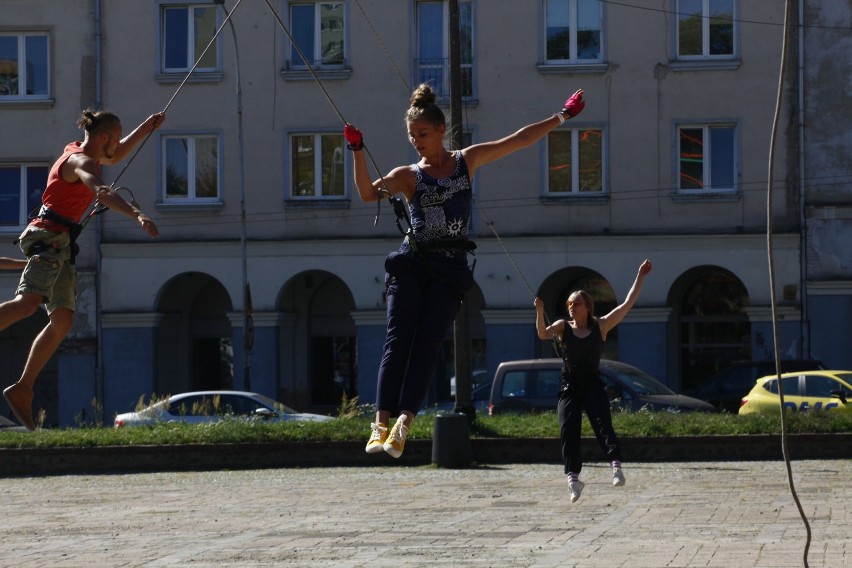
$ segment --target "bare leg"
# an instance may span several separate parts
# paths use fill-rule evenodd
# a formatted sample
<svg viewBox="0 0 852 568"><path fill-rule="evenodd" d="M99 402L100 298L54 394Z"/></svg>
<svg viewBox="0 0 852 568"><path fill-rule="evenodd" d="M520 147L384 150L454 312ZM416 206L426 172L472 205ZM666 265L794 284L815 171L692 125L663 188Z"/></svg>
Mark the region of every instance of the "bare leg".
<svg viewBox="0 0 852 568"><path fill-rule="evenodd" d="M377 411L376 413L375 422L378 424L383 424L387 426L390 418L390 411Z"/></svg>
<svg viewBox="0 0 852 568"><path fill-rule="evenodd" d="M32 411L33 385L38 374L42 369L70 327L72 311L65 309L68 314L58 314L55 318L51 315L51 321L42 331L33 343L22 377L18 382L5 389L3 393L11 409L22 425L31 430L36 429L32 417ZM34 294L26 294L18 296L12 300L0 304L0 330L34 313L41 302L41 296ZM52 337L58 329L64 329L64 333L59 341L49 342L42 347L37 348L40 339L44 336ZM45 356L42 352L46 348L51 350Z"/></svg>
<svg viewBox="0 0 852 568"><path fill-rule="evenodd" d="M19 383L26 386L31 390L37 377L72 327L74 311L67 308L58 308L49 316L50 322L35 339L33 343Z"/></svg>
<svg viewBox="0 0 852 568"><path fill-rule="evenodd" d="M30 316L37 310L42 301L42 296L35 294L23 294L0 304L0 331L17 322Z"/></svg>

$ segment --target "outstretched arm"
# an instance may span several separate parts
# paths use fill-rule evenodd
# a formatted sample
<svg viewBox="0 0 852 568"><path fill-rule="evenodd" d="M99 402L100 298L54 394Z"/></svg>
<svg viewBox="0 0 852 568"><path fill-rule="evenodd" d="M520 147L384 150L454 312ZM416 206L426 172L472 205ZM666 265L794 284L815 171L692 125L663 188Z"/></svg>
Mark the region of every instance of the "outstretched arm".
<svg viewBox="0 0 852 568"><path fill-rule="evenodd" d="M129 134L120 141L112 158L105 158L100 161L107 165L115 164L126 158L135 147L163 124L166 116L162 113L157 113L150 116Z"/></svg>
<svg viewBox="0 0 852 568"><path fill-rule="evenodd" d="M634 282L627 295L625 301L606 315L599 318L599 323L602 336L605 338L608 331L615 327L627 314L633 306L638 298L645 278L652 271L652 264L650 260L646 259L641 264Z"/></svg>
<svg viewBox="0 0 852 568"><path fill-rule="evenodd" d="M152 237L158 236L158 229L151 219L146 216L142 211L128 203L118 194L110 189L103 181L98 174L94 160L82 153L71 155L66 162L66 166L73 168L74 174L88 187L96 193L98 202L127 217L138 220L143 230Z"/></svg>
<svg viewBox="0 0 852 568"><path fill-rule="evenodd" d="M512 153L530 146L555 128L561 125L566 119L574 117L582 111L585 105L583 98L584 91L580 88L566 101L563 109L547 119L525 126L510 135L498 140L473 145L463 150L463 154L472 177L475 170L479 167L504 157Z"/></svg>

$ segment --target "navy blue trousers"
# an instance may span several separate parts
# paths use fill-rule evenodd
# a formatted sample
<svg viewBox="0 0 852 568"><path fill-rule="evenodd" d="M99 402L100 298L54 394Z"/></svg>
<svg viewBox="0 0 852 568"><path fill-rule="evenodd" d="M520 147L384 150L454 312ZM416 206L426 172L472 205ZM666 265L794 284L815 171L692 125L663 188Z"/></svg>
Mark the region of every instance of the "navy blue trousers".
<svg viewBox="0 0 852 568"><path fill-rule="evenodd" d="M587 414L598 443L609 461L621 459L620 446L612 424L609 398L606 393L603 382L596 377L585 380L574 380L561 390L558 402L558 414L563 462L566 474L570 472L579 474L582 468L581 443L581 425L583 409Z"/></svg>
<svg viewBox="0 0 852 568"><path fill-rule="evenodd" d="M450 261L433 258L426 259L398 253L391 253L386 260L387 316L388 320L386 340L378 374L377 389L377 410L389 411L393 417L403 410L416 414L421 407L429 388L436 367L438 354L447 336L448 329L455 319L465 292L474 283L464 257Z"/></svg>

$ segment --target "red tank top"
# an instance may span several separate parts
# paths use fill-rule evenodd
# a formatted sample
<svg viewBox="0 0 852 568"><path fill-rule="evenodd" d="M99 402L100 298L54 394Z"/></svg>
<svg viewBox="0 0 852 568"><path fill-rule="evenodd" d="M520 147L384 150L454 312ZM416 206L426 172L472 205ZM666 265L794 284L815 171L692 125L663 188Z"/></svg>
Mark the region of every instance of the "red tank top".
<svg viewBox="0 0 852 568"><path fill-rule="evenodd" d="M66 146L63 153L50 170L46 188L42 196L42 202L43 206L68 219L78 223L89 208L95 198L95 192L79 180L71 183L64 180L60 174L60 170L71 155L83 152L80 142L72 142ZM29 225L52 231L61 231L68 232L68 228L48 221L44 219L36 218ZM100 164L96 163L98 175L100 175Z"/></svg>

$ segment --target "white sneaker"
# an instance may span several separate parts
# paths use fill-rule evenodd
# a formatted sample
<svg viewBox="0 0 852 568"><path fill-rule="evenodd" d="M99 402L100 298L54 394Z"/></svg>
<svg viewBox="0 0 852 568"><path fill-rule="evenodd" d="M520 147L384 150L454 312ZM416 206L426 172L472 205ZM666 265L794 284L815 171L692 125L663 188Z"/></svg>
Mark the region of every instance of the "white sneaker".
<svg viewBox="0 0 852 568"><path fill-rule="evenodd" d="M613 486L621 486L625 485L625 477L621 467L616 467L618 468L613 468L613 477L612 482Z"/></svg>
<svg viewBox="0 0 852 568"><path fill-rule="evenodd" d="M585 485L584 482L578 480L576 481L569 481L568 485L570 493L571 502L573 503L577 501L580 497L583 489Z"/></svg>

